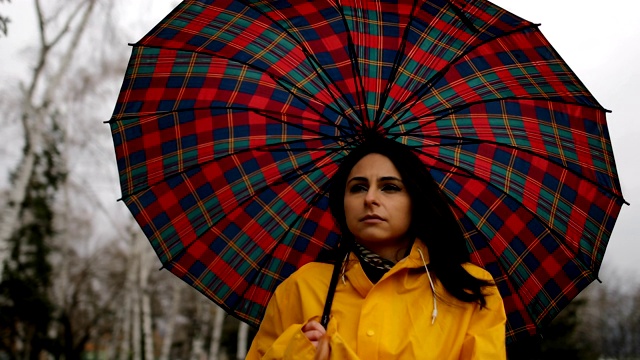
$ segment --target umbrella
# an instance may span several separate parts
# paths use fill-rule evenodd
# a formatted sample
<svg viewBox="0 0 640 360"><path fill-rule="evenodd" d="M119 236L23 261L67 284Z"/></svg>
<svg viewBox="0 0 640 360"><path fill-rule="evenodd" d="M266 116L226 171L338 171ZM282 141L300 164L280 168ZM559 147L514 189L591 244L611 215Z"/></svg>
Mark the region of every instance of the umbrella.
<svg viewBox="0 0 640 360"><path fill-rule="evenodd" d="M534 334L595 278L623 201L605 119L605 111L543 36L536 25L483 0L382 1L378 2L186 0L132 47L132 54L110 124L115 148L123 199L166 268L238 318L254 326L260 322L271 294L280 282L305 263L321 258L337 246L340 237L328 209L327 190L330 178L346 154L373 132L407 145L420 156L444 192L465 233L472 261L491 272L506 303L508 341Z"/></svg>

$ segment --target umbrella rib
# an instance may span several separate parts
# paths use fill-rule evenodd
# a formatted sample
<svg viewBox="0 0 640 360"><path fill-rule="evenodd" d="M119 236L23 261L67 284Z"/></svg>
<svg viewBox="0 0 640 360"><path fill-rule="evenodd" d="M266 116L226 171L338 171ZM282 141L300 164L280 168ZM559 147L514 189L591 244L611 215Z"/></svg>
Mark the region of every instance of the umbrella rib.
<svg viewBox="0 0 640 360"><path fill-rule="evenodd" d="M477 34L480 32L479 30L473 23L464 13L463 8L459 8L453 1L449 0L447 0L447 2L451 7L454 11L457 17L470 29L475 33Z"/></svg>
<svg viewBox="0 0 640 360"><path fill-rule="evenodd" d="M320 135L326 138L335 140L337 141L341 139L341 137L337 136L328 135L315 130L310 129L305 126L283 120L277 116L278 112L272 112L265 109L250 109L248 110L269 118L277 122L291 126L303 130L311 132L317 135ZM294 115L282 114L288 117L307 120L311 122L316 122L320 124L324 124L336 128L341 134L345 134L347 131L345 127L336 123L329 121L323 122L319 122L313 119L298 117Z"/></svg>
<svg viewBox="0 0 640 360"><path fill-rule="evenodd" d="M595 186L603 192L608 194L618 201L627 205L630 205L621 194L617 194L612 190L586 177L572 169L565 167L561 164L549 158L542 156L534 151L503 143L482 139L474 139L452 136L428 136L424 135L418 136L409 132L405 132L403 133L392 133L391 135L396 138L413 136L422 138L443 139L447 139L455 141L451 143L427 145L420 145L424 148L429 147L453 146L457 146L469 144L488 144L511 149L526 153L533 156L550 162L561 167L565 170L573 174L579 178L590 183ZM410 146L414 148L418 146Z"/></svg>
<svg viewBox="0 0 640 360"><path fill-rule="evenodd" d="M201 161L192 166L184 167L178 172L169 176L160 178L156 181L148 184L135 190L135 191L122 196L118 201L124 200L149 189L154 186L163 182L181 175L183 173L199 167L202 167L210 163L218 161L225 158L253 151L272 152L289 152L296 153L316 151L324 151L332 153L345 150L341 148L337 149L323 148L287 149L279 147L282 146L308 142L311 139L300 139L298 140L284 141L279 143L269 144L258 147L242 149L231 153L227 153L219 157L215 157L205 161ZM315 139L315 140L322 139L321 137Z"/></svg>
<svg viewBox="0 0 640 360"><path fill-rule="evenodd" d="M503 257L498 254L492 246L487 243L488 248L494 256L503 276L506 277L504 281L508 284L513 284L511 280L514 275L523 285L526 280L520 275L518 271L509 272L507 264L502 261ZM530 310L531 305L526 302L521 294L521 291L529 292L524 288L517 289L514 285L515 294L523 305L523 307L536 327L536 329L540 329L542 325L535 315L534 311ZM590 269L584 270L587 277L592 280L596 278L593 275L594 271ZM452 201L449 196L445 196L451 206L453 206L463 212L463 209ZM538 305L540 302L536 296L530 296ZM575 261L586 268L582 262L578 260ZM474 231L481 233L476 226Z"/></svg>
<svg viewBox="0 0 640 360"><path fill-rule="evenodd" d="M398 121L405 116L407 112L409 112L412 107L420 101L421 96L427 92L431 88L441 79L442 79L449 70L457 61L465 56L479 47L516 33L531 29L538 28L538 24L531 24L506 32L487 41L478 44L474 46L469 46L466 51L460 54L449 62L426 82L417 89L404 101L398 105L398 112L396 118L389 126L390 127L397 125ZM384 123L393 115L389 114L384 120Z"/></svg>
<svg viewBox="0 0 640 360"><path fill-rule="evenodd" d="M309 93L306 89L299 87L294 83L284 78L280 78L266 70L252 64L243 62L237 60L224 57L214 54L190 49L172 48L174 47L144 45L134 44L133 47L180 51L195 54L203 55L215 58L223 59L249 68L258 71L267 75L282 89L307 106L308 108L321 117L326 118L328 124L333 122L313 106L303 97L295 93L292 89L295 89L307 95L311 99L319 100L314 94ZM320 103L340 117L344 117L346 112L342 109L334 109L331 104ZM341 108L338 101L335 103ZM332 95L334 99L336 98Z"/></svg>
<svg viewBox="0 0 640 360"><path fill-rule="evenodd" d="M407 136L417 136L416 130L421 129L444 118L449 115L451 115L460 110L479 104L494 102L502 102L512 100L540 100L557 103L573 105L605 111L608 111L601 107L580 104L543 98L528 98L508 97L506 98L496 99L488 101L481 101L470 103L453 108L445 109L433 114L442 114L430 121L420 122L420 125L408 131L391 134L396 138ZM531 150L525 149L512 145L481 139L476 139L472 140L467 138L453 137L433 136L430 138L448 138L453 140L457 140L460 142L445 145L459 145L475 143L483 143L506 147L527 153L531 155L551 162L562 167L580 178L591 183L604 192L609 194L625 204L629 205L629 203L621 194L617 194L612 190L584 176L569 168L564 167L564 165L546 157L542 156L538 153ZM400 126L420 118L410 120L406 120L397 125ZM442 146L442 144L435 144L432 146ZM423 139L429 136L422 135Z"/></svg>
<svg viewBox="0 0 640 360"><path fill-rule="evenodd" d="M281 241L286 238L290 234L292 229L305 217L302 215L312 210L314 204L318 201L328 193L328 189L327 188L331 181L326 181L319 186L321 191L315 193L313 197L308 203L304 210L299 214L297 214L294 220L291 224L281 236L279 236L278 240L274 242L272 249L283 242ZM255 268L258 272L258 276L263 273L259 271L265 263L271 260L274 256L272 252L265 252L263 256L260 258L259 263ZM245 295L250 288L248 286L242 294Z"/></svg>
<svg viewBox="0 0 640 360"><path fill-rule="evenodd" d="M508 284L512 284L511 280L511 276L508 270L508 266L502 261L502 257L498 254L494 248L488 244L489 251L493 254L500 269L505 279L504 281ZM536 318L532 312L529 308L520 292L514 287L514 292L524 306L526 312L534 323L537 330L539 327ZM449 196L445 196L449 205L458 208L462 213L463 211L458 205L453 202ZM524 280L516 270L512 273L519 279L521 283L524 283ZM475 230L480 233L476 226Z"/></svg>
<svg viewBox="0 0 640 360"><path fill-rule="evenodd" d="M524 279L515 271L511 274L507 270L507 266L500 261L496 263L500 266L502 273L507 279L514 275L519 279L521 283L524 283ZM476 176L467 170L457 167L455 169L463 171L467 174L458 173L458 175L476 179L494 188L497 188L490 183ZM562 238L558 234L551 229L545 227L549 232L550 235L555 239L558 246L562 247L570 253L574 253L558 240L556 239ZM453 166L451 163L431 155L421 150L421 147L417 146L411 146L415 150L425 156L433 159ZM519 291L514 291L517 295L531 319L535 319L530 310ZM593 274L593 270L588 267L576 258L576 262L589 274ZM463 212L465 211L457 205L449 196L446 196L448 203ZM489 249L494 255L496 259L502 259L493 247L487 244ZM449 170L441 167L432 167L435 169L449 173L453 173ZM529 210L525 208L525 210L540 220L540 218ZM502 192L505 196L512 198L512 196L506 193ZM481 234L482 233L478 228L474 226L476 231ZM534 321L536 328L539 328L538 323Z"/></svg>
<svg viewBox="0 0 640 360"><path fill-rule="evenodd" d="M266 186L258 187L254 187L255 190L253 196L248 196L238 202L237 208L241 208L245 204L255 198L263 192L274 186L287 183L291 179L297 179L300 168L293 168L282 175L281 178ZM166 267L180 258L192 245L197 243L200 237L198 237L188 244L184 245L184 247L174 255L166 261L162 263L161 269ZM328 163L318 166L311 164L307 164L308 167L314 166L314 170L320 170L333 164L330 162L326 162ZM263 256L272 255L267 252L271 249L268 249ZM330 155L325 153L319 160ZM217 222L211 225L217 225ZM222 219L221 217L218 221Z"/></svg>
<svg viewBox="0 0 640 360"><path fill-rule="evenodd" d="M332 79L317 59L303 44L293 33L284 27L277 21L275 20L266 13L252 6L251 2L245 1L240 1L248 7L261 14L270 20L283 31L288 34L291 39L297 43L301 50L307 57L308 60L315 65L313 69L318 76L319 81L324 85L327 90L329 87L325 80L321 75L319 69L324 73L327 78ZM346 115L348 113L347 108L343 107L341 103L332 91L327 91L334 100L336 106L338 106L340 111L333 109L332 110L342 116ZM347 105L349 102L346 97L344 92L336 85L335 88L340 95L340 97ZM352 43L348 28L345 21L345 29L347 29L348 43ZM357 130L351 121L347 121L354 133ZM344 20L344 15L341 11L340 13Z"/></svg>
<svg viewBox="0 0 640 360"><path fill-rule="evenodd" d="M408 22L403 32L400 44L400 49L396 53L389 77L383 93L381 97L379 106L376 112L374 123L376 127L383 122L381 119L386 102L389 97L391 91L392 85L395 81L398 75L401 60L404 56L411 26L415 18L415 14L417 7L417 0L414 0Z"/></svg>
<svg viewBox="0 0 640 360"><path fill-rule="evenodd" d="M465 173L456 173L460 176L471 178L481 182L487 186L495 189L516 202L519 202L511 195L498 188L491 182L481 178L468 170L457 166L448 161L424 152L417 146L410 146L416 151L424 156L446 164L464 172ZM565 249L567 253L575 254L574 252L560 241L559 241L563 236L549 226L545 226L545 228L554 239L558 245ZM542 225L547 223L537 214L527 208L522 207L535 218L539 220ZM595 272L595 270L583 263L580 259L576 258L576 261L581 264L584 270L591 272ZM438 167L433 168L448 173L453 173L452 171Z"/></svg>
<svg viewBox="0 0 640 360"><path fill-rule="evenodd" d="M347 21L343 6L336 6L336 10L340 13L344 28L345 28L347 39L347 45L349 57L351 59L352 73L356 81L354 81L356 88L356 97L360 100L361 104L366 104L365 88L359 63L354 41ZM367 116L366 106L360 107L355 106L360 112L360 118L362 122L362 126L365 127Z"/></svg>
<svg viewBox="0 0 640 360"><path fill-rule="evenodd" d="M321 135L331 139L337 140L342 138L337 136L332 136L310 129L298 124L285 121L276 114L281 114L289 117L312 122L320 124L324 124L335 128L343 134L347 131L345 127L336 123L329 121L320 121L316 119L301 117L294 115L263 109L237 106L210 106L208 107L195 107L187 109L178 109L161 112L123 116L106 121L103 123L111 124L131 119L155 117L161 117L170 114L174 114L186 111L192 111L212 109L221 110L235 110L251 112L264 116L268 118L287 125L311 132L317 135ZM320 119L327 120L321 117Z"/></svg>
<svg viewBox="0 0 640 360"><path fill-rule="evenodd" d="M402 136L407 136L419 129L422 129L426 127L460 111L476 105L492 103L493 102L500 102L528 100L536 101L537 100L570 105L580 106L586 108L610 112L610 111L598 106L583 104L540 97L525 97L512 96L500 98L481 100L443 109L430 114L418 117L412 117L399 122L395 121L395 127L400 127L409 123L415 122L419 122L419 126L414 127L409 131L399 132L396 138ZM419 121L419 120L427 117L433 117L433 119L429 121Z"/></svg>
<svg viewBox="0 0 640 360"><path fill-rule="evenodd" d="M419 117L411 117L401 121L396 120L392 126L401 126L426 117L434 117L434 119L430 121L420 122L420 126L415 128L423 128L447 116L476 105L492 103L493 102L519 101L528 100L536 101L536 100L569 105L573 105L591 109L604 111L610 113L611 111L599 106L584 104L556 99L552 99L545 97L540 97L530 96L526 97L520 96L510 96L491 99L486 99L470 102L436 111L432 113Z"/></svg>
<svg viewBox="0 0 640 360"><path fill-rule="evenodd" d="M546 229L555 241L558 246L564 249L567 253L574 254L565 244L557 240L563 237L551 228L545 226ZM588 278L593 279L594 270L587 266L577 257L575 257L575 263L582 268ZM457 168L455 169L462 170L467 173L467 177L473 178L486 184L491 187L496 188L492 183L487 182L464 169ZM450 163L441 159L435 157L423 152L418 148L414 148L423 155L450 165ZM516 291L521 301L525 306L527 313L534 319L526 303L518 291ZM524 210L528 212L537 219L540 220L541 224L545 224L545 222L541 220L539 216L525 207ZM504 273L507 277L511 276L502 263L498 262ZM448 201L461 211L464 211L459 206L452 202L451 198L447 196ZM491 252L495 255L497 259L501 259L491 246L487 244ZM513 273L520 279L521 283L524 283L524 279L515 271ZM441 168L435 168L445 172L452 172L448 170ZM501 192L503 194L511 198L514 198L507 193ZM474 226L476 231L482 233L478 228ZM540 302L534 297L532 295L532 299L536 299L535 301ZM540 327L536 322L536 328ZM458 174L461 176L466 176L462 174Z"/></svg>

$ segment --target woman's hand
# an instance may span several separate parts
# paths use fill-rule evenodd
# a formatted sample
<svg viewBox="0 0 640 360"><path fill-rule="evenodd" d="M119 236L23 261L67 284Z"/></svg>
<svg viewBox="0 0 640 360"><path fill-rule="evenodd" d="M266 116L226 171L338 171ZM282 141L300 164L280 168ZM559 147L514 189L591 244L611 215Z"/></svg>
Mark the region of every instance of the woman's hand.
<svg viewBox="0 0 640 360"><path fill-rule="evenodd" d="M326 329L317 321L312 320L305 324L301 329L305 336L311 341L313 345L317 348L319 340L326 334Z"/></svg>

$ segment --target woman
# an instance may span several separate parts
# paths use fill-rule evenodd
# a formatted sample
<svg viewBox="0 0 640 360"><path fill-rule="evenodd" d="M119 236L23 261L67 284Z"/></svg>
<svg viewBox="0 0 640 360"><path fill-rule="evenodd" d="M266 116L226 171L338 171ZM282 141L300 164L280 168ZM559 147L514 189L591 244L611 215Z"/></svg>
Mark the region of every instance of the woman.
<svg viewBox="0 0 640 360"><path fill-rule="evenodd" d="M447 202L422 162L409 148L391 140L376 138L359 146L346 157L331 180L330 205L332 213L343 235L335 264L311 263L302 267L280 285L268 305L264 319L249 351L247 359L313 359L317 350L319 358L346 359L505 359L505 314L501 298L488 272L470 263L463 234ZM327 328L319 322L326 301L331 311Z"/></svg>

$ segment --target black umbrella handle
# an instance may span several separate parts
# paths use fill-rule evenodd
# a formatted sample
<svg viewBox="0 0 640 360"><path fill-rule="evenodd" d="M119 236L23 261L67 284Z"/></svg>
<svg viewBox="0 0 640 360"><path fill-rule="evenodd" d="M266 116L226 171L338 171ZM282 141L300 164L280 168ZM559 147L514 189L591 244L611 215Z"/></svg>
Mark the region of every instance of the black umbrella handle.
<svg viewBox="0 0 640 360"><path fill-rule="evenodd" d="M341 271L343 261L342 256L339 256L337 261L335 262L329 287L321 320L321 324L326 330L330 318L330 314L335 292L340 275L340 269Z"/></svg>

